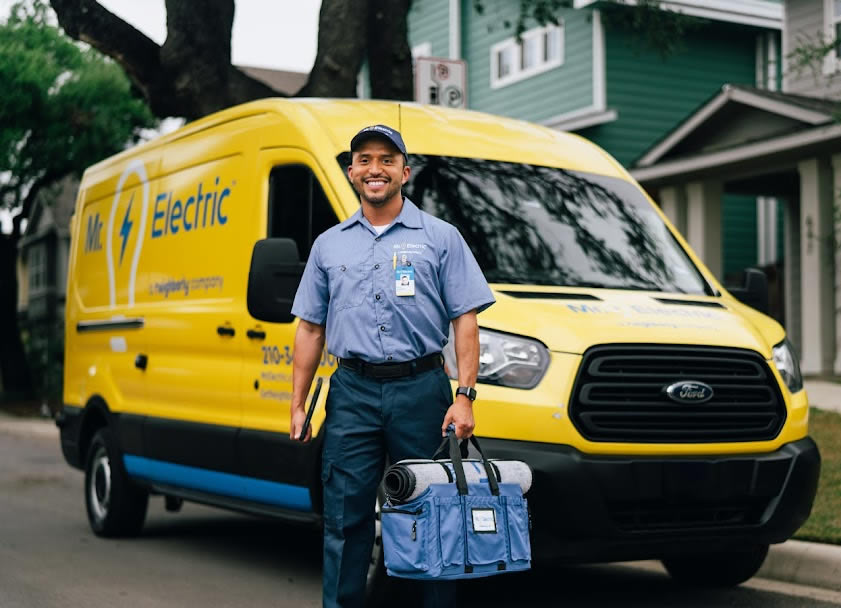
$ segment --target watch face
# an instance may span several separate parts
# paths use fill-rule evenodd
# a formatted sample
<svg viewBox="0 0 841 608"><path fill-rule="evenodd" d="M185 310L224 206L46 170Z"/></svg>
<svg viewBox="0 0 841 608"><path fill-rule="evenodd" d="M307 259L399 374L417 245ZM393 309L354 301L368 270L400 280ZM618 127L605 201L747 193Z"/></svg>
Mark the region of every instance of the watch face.
<svg viewBox="0 0 841 608"><path fill-rule="evenodd" d="M457 395L462 394L468 397L472 402L476 397L476 393L475 389L468 387L458 387L456 393Z"/></svg>

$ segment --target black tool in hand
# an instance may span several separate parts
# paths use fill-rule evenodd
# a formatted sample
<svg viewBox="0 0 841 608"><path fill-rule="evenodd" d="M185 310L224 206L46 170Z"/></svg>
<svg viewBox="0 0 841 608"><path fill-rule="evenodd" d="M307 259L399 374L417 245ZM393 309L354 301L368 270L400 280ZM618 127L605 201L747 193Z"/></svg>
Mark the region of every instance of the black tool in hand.
<svg viewBox="0 0 841 608"><path fill-rule="evenodd" d="M299 437L299 441L304 441L309 427L311 423L311 421L316 405L323 381L322 376L317 378L316 386L307 413L302 430Z"/></svg>

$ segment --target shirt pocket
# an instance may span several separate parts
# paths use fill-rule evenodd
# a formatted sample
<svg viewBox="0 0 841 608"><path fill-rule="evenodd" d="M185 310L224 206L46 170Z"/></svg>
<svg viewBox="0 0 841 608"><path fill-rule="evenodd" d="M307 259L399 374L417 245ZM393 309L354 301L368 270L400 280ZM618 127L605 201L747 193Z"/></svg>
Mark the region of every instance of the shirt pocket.
<svg viewBox="0 0 841 608"><path fill-rule="evenodd" d="M433 294L437 292L435 277L432 265L427 261L419 257L411 261L411 266L414 270L414 295L410 296L400 296L396 295L396 283L391 286L391 292L398 306L416 306L421 293L430 294L430 289L434 289ZM393 282L397 283L396 273L393 273Z"/></svg>
<svg viewBox="0 0 841 608"><path fill-rule="evenodd" d="M370 281L367 281L367 267L363 264L340 264L330 268L328 272L329 282L330 305L337 311L360 306L364 301L366 290L369 286Z"/></svg>

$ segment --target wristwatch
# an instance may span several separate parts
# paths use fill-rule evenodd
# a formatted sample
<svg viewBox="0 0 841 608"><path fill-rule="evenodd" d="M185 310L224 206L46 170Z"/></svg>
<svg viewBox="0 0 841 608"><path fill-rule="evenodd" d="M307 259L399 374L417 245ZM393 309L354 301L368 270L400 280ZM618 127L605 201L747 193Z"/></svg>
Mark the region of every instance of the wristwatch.
<svg viewBox="0 0 841 608"><path fill-rule="evenodd" d="M456 396L461 395L465 395L471 402L475 400L477 395L475 388L463 386L459 386L455 391Z"/></svg>

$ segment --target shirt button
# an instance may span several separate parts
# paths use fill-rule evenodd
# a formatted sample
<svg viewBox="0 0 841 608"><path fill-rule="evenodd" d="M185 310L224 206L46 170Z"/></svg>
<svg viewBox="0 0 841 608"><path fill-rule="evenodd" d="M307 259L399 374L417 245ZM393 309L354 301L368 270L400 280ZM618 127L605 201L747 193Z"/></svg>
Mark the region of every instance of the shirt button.
<svg viewBox="0 0 841 608"><path fill-rule="evenodd" d="M346 269L347 268L343 265L340 267L341 271L345 271Z"/></svg>
<svg viewBox="0 0 841 608"><path fill-rule="evenodd" d="M374 268L377 269L379 269L380 265L379 264L375 264Z"/></svg>
<svg viewBox="0 0 841 608"><path fill-rule="evenodd" d="M385 330L386 329L384 325L381 325L379 329L384 332Z"/></svg>
<svg viewBox="0 0 841 608"><path fill-rule="evenodd" d="M376 237L375 240L377 242L378 242L382 239L380 237Z"/></svg>
<svg viewBox="0 0 841 608"><path fill-rule="evenodd" d="M380 294L376 294L375 298L377 299L375 300L379 300L381 299L381 295Z"/></svg>
<svg viewBox="0 0 841 608"><path fill-rule="evenodd" d="M390 361L392 360L392 356L387 356L387 360Z"/></svg>

